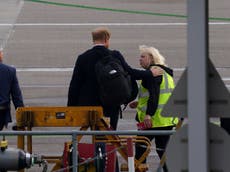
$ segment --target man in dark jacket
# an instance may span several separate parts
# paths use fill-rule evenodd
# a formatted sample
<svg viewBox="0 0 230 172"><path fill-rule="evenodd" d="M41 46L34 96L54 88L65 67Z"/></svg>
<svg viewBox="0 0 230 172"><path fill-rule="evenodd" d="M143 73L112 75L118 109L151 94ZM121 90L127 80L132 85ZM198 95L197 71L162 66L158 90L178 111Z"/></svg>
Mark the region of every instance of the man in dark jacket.
<svg viewBox="0 0 230 172"><path fill-rule="evenodd" d="M82 54L78 56L74 69L72 77L69 88L68 99L68 106L102 106L100 99L98 84L96 77L95 69L95 65L100 58L107 55L112 54L113 57L119 59L122 65L127 72L135 79L142 79L146 77L152 76L152 71L145 71L141 70L133 69L127 64L122 55L119 51L109 49L110 41L110 33L107 28L100 27L95 29L92 33L92 37L94 46ZM116 130L119 116L119 106L105 107L104 105L103 110L104 116L110 117L110 124L113 129Z"/></svg>
<svg viewBox="0 0 230 172"><path fill-rule="evenodd" d="M11 97L16 110L19 106L20 107L24 106L22 95L19 85L18 80L16 74L16 69L13 67L6 65L2 63L3 53L0 49L0 130L1 130L5 127L3 126L7 127L8 123L13 121L12 120L10 111Z"/></svg>
<svg viewBox="0 0 230 172"><path fill-rule="evenodd" d="M147 71L133 69L128 65L119 51L109 49L110 41L110 33L107 28L96 28L92 33L92 37L94 46L82 54L78 56L74 69L72 77L69 88L68 99L68 106L102 106L103 108L103 115L110 118L110 125L112 129L116 130L119 116L120 107L116 105L108 107L103 106L101 100L100 102L99 87L99 83L97 82L95 70L95 65L99 59L110 54L115 58L119 59L122 65L127 72L135 79L139 79L148 78L152 76L153 74L157 75L161 74L162 71L157 70ZM118 165L118 161L117 160L116 167L116 172L120 171L119 170Z"/></svg>

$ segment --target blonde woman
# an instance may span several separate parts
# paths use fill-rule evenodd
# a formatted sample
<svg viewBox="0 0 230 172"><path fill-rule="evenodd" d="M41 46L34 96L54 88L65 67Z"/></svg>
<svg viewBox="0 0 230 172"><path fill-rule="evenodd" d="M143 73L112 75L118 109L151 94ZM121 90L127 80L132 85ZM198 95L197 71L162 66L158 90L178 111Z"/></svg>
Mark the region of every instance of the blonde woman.
<svg viewBox="0 0 230 172"><path fill-rule="evenodd" d="M152 66L156 66L161 68L164 70L164 74L156 77L152 77L147 79L143 79L140 85L138 96L138 101L130 103L130 108L136 108L137 113L136 118L137 122L144 124L143 128L138 130L171 130L178 122L178 118L168 117L162 117L161 112L163 107L166 103L171 94L174 87L173 76L173 72L165 63L165 58L160 54L159 50L153 47L150 47L143 45L139 47L140 51L140 58L139 62L142 68L149 70ZM147 137L151 140L155 137L156 150L160 158L161 158L163 154L170 136L164 135L152 135ZM139 159L145 150L145 146L136 145L136 159ZM168 172L166 164L163 166L164 172Z"/></svg>

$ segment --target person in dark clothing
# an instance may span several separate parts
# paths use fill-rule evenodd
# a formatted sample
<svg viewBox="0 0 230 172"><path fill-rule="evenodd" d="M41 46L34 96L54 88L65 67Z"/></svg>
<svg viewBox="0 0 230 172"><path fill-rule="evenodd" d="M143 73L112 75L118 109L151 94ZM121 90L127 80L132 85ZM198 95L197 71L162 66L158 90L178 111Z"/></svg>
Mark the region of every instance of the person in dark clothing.
<svg viewBox="0 0 230 172"><path fill-rule="evenodd" d="M222 128L226 130L229 135L230 135L230 118L220 118L220 123Z"/></svg>
<svg viewBox="0 0 230 172"><path fill-rule="evenodd" d="M24 106L22 94L19 85L18 80L16 74L16 70L15 68L2 63L3 55L3 53L0 49L0 130L1 130L5 127L3 126L7 127L8 123L12 121L10 109L11 99L11 97L15 108L16 110L18 107L22 107Z"/></svg>
<svg viewBox="0 0 230 172"><path fill-rule="evenodd" d="M102 106L104 116L110 118L110 126L113 130L117 130L118 117L119 119L120 106L114 105L116 106L110 106L108 107L104 106L100 100L99 90L99 86L96 77L95 69L95 65L99 59L110 54L115 58L119 59L122 65L127 72L135 79L141 79L146 78L153 77L153 74L160 75L163 71L152 69L152 71L147 71L134 69L129 66L120 52L116 50L109 50L110 42L110 37L111 35L108 29L103 27L100 27L95 29L92 33L93 47L87 50L82 54L78 56L77 61L76 61L69 88L68 97L68 101L67 106ZM116 172L120 171L119 170L118 162L117 160L116 167Z"/></svg>
<svg viewBox="0 0 230 172"><path fill-rule="evenodd" d="M159 52L156 48L152 47L144 46L140 46L140 64L144 69L149 70L151 66L158 66L164 70L164 74L160 76L147 78L143 78L139 89L138 101L131 102L130 105L131 108L136 108L137 112L136 118L136 122L144 124L144 128L138 129L141 130L171 130L175 127L178 122L178 118L169 117L165 117L161 116L161 112L168 99L169 98L174 87L173 77L173 73L172 69L168 68L165 63L165 59ZM151 140L155 139L156 149L157 153L160 158L163 156L165 149L170 137L169 135L144 135ZM146 150L146 146L141 144L136 144L136 153L135 158L139 159ZM169 172L165 163L163 167L164 172ZM146 158L143 162L146 163Z"/></svg>
<svg viewBox="0 0 230 172"><path fill-rule="evenodd" d="M95 65L99 59L107 55L112 54L113 57L119 59L122 65L127 72L135 79L139 79L153 77L153 74L158 75L162 72L158 70L147 71L134 69L129 66L120 52L116 50L109 50L110 40L111 35L108 29L103 27L100 27L95 29L92 33L93 47L90 49L86 50L83 54L79 55L76 61L71 81L69 87L68 97L68 101L67 106L102 106L103 110L104 116L110 117L110 124L112 129L116 130L119 116L120 106L106 107L101 104L100 98L98 84L96 77L95 69Z"/></svg>

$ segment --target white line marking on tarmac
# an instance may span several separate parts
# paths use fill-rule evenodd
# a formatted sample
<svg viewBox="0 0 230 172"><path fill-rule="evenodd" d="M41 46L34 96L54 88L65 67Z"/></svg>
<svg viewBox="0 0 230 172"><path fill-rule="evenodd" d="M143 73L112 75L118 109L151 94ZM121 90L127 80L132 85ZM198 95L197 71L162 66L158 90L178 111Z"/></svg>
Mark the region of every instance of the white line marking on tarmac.
<svg viewBox="0 0 230 172"><path fill-rule="evenodd" d="M22 88L67 88L70 86L68 85L57 85L59 84L51 85L43 84L45 85L38 85L34 84L32 85L21 85Z"/></svg>
<svg viewBox="0 0 230 172"><path fill-rule="evenodd" d="M188 24L186 23L17 23L13 24L9 23L0 23L0 26L101 26L99 25L104 26L104 25L111 26L185 26ZM230 25L230 22L209 22L210 25Z"/></svg>
<svg viewBox="0 0 230 172"><path fill-rule="evenodd" d="M17 72L69 72L73 71L73 68L58 68L52 67L54 68L50 67L52 68L45 68L33 67L35 68L31 67L26 67L24 68L17 68ZM173 68L174 71L178 72L182 71L181 72L185 70L185 68L181 67L183 68ZM215 69L220 70L225 70L229 69L230 71L230 67L218 67ZM137 68L140 69L142 68Z"/></svg>
<svg viewBox="0 0 230 172"><path fill-rule="evenodd" d="M72 73L73 69L74 68L17 68L17 72L67 72L71 71Z"/></svg>
<svg viewBox="0 0 230 172"><path fill-rule="evenodd" d="M17 68L17 72L72 72L73 70L73 68ZM49 88L56 87L61 87L59 88L63 87L63 88L67 86L63 85L55 85L57 86L49 85L24 85L21 87L28 88L33 88L37 87L42 88L51 87ZM184 68L174 68L172 69L176 72L182 72L186 69ZM221 79L225 82L229 82L230 81L230 77L224 77ZM219 70L223 70L230 69L229 67L219 67L215 69ZM230 88L230 84L226 84L226 87L229 88Z"/></svg>

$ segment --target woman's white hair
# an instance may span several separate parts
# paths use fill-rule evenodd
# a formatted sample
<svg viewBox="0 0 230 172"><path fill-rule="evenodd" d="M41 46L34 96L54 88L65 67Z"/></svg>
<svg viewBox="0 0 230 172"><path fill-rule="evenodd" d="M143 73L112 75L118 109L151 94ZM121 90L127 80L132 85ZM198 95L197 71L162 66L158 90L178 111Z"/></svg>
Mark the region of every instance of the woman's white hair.
<svg viewBox="0 0 230 172"><path fill-rule="evenodd" d="M167 65L165 63L165 58L160 54L159 50L153 47L151 47L144 45L140 45L139 47L140 53L148 53L152 59L153 64Z"/></svg>

